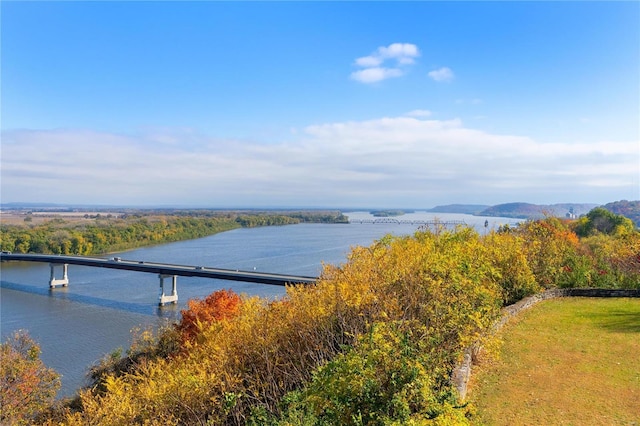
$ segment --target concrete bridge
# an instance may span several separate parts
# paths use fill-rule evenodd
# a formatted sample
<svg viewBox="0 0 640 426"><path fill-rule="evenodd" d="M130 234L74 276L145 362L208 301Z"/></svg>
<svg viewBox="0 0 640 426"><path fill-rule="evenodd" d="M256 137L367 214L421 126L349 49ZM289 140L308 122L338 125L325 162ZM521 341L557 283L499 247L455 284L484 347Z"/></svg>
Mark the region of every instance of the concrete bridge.
<svg viewBox="0 0 640 426"><path fill-rule="evenodd" d="M177 288L177 276L187 276L256 283L283 286L289 284L310 284L316 281L317 277L303 276L225 269L201 266L180 265L121 259L120 257L104 258L78 256L31 254L17 254L2 252L0 256L0 261L23 261L49 263L51 271L49 285L52 289L58 286L69 286L68 264L103 268L118 269L157 274L160 280L160 288L159 305L163 306L167 303L177 303L178 299ZM165 279L171 279L171 294L165 293ZM56 271L59 267L62 271L62 278L56 278Z"/></svg>

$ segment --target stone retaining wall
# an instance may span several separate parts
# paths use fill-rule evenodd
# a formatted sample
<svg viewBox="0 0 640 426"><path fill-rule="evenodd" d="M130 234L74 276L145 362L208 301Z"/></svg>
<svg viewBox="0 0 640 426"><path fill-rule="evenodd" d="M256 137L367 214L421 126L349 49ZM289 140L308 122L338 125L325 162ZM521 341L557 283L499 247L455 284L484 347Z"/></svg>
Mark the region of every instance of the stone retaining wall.
<svg viewBox="0 0 640 426"><path fill-rule="evenodd" d="M541 293L530 296L521 300L516 303L503 308L501 317L495 324L492 330L493 334L500 329L514 316L522 311L531 307L539 302L544 300L562 297L640 297L640 289L633 290L615 289L557 289L547 290ZM462 362L455 368L452 374L452 382L457 389L460 400L464 401L466 398L468 383L470 379L475 356L482 349L478 347L471 347L465 351Z"/></svg>

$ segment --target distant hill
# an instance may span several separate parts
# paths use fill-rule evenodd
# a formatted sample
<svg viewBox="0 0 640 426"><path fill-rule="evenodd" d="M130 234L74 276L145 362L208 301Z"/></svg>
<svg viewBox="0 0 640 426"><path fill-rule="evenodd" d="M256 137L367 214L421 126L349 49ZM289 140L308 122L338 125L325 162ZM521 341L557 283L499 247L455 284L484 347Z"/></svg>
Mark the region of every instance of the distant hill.
<svg viewBox="0 0 640 426"><path fill-rule="evenodd" d="M632 220L636 225L640 227L640 200L630 201L624 200L613 202L604 205L603 208L613 213L624 216Z"/></svg>
<svg viewBox="0 0 640 426"><path fill-rule="evenodd" d="M514 203L509 203L496 205L488 208L480 212L478 215L483 216L510 217L527 219L543 217L544 215L542 206L523 202L516 202Z"/></svg>
<svg viewBox="0 0 640 426"><path fill-rule="evenodd" d="M438 206L427 210L428 212L441 213L452 213L469 214L473 215L477 214L491 206L487 205L461 204L453 204L449 205Z"/></svg>
<svg viewBox="0 0 640 426"><path fill-rule="evenodd" d="M587 213L599 205L592 203L563 203L548 205L541 205L522 202L516 202L491 206L487 205L463 204L456 204L437 206L427 210L428 212L439 213L454 213L469 214L478 216L505 217L525 219L535 219L547 216L566 217L578 217Z"/></svg>
<svg viewBox="0 0 640 426"><path fill-rule="evenodd" d="M585 214L598 205L589 203L568 203L548 205L540 205L520 202L511 203L496 205L488 208L479 213L480 216L495 216L528 219L532 219L541 218L545 216L567 217L570 215L579 216Z"/></svg>

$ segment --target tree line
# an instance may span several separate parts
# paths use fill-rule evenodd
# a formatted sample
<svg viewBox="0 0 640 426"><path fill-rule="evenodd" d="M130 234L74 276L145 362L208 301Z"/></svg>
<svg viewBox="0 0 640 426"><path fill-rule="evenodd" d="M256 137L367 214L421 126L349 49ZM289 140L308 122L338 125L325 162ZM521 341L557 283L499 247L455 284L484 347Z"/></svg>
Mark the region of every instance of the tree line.
<svg viewBox="0 0 640 426"><path fill-rule="evenodd" d="M0 250L9 252L71 255L93 255L125 250L145 246L204 237L236 228L295 224L303 222L338 223L346 223L346 217L339 213L316 212L297 212L286 214L264 213L227 213L191 212L187 214L177 212L170 215L154 215L131 214L123 218L101 217L86 221L67 221L57 218L40 225L0 225Z"/></svg>

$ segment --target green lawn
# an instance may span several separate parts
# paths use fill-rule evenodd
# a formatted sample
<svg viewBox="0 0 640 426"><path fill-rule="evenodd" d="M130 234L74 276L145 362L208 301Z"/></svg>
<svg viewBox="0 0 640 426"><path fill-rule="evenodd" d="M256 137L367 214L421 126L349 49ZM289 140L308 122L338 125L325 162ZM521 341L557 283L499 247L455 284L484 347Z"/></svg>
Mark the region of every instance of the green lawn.
<svg viewBox="0 0 640 426"><path fill-rule="evenodd" d="M469 398L478 408L478 424L497 425L640 425L640 299L561 298L542 302L517 316L499 333L503 341L498 360L474 369Z"/></svg>

